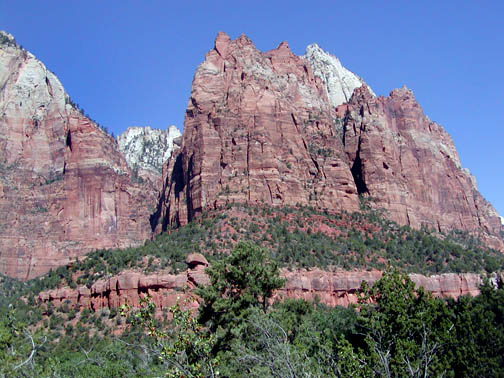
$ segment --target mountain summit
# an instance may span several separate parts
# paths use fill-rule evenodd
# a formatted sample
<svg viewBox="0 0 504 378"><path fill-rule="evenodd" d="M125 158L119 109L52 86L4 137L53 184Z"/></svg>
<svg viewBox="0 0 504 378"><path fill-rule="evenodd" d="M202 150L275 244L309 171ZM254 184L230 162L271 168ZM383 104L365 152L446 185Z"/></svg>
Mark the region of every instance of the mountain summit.
<svg viewBox="0 0 504 378"><path fill-rule="evenodd" d="M269 52L260 52L244 34L235 40L220 32L213 47L196 70L186 111L183 136L174 127L165 132L144 128L130 128L116 141L95 123L78 110L55 75L31 54L18 46L11 34L0 32L0 214L0 272L19 279L30 279L97 249L138 245L172 225L184 225L206 210L233 203L250 203L262 206L311 206L319 210L352 212L364 205L384 209L387 218L415 228L426 227L440 231L461 229L481 236L488 246L504 251L501 221L494 208L478 193L474 178L462 168L453 141L441 126L429 120L408 88L395 89L388 97L377 97L362 79L343 67L337 58L311 44L303 57L294 55L285 41Z"/></svg>
<svg viewBox="0 0 504 378"><path fill-rule="evenodd" d="M374 206L384 208L390 219L415 228L426 226L441 231L460 229L483 234L490 246L502 249L502 241L498 235L501 228L500 220L495 210L477 191L474 178L462 168L453 141L441 126L429 120L408 88L396 89L387 97L377 97L361 79L343 67L336 58L324 52L316 45L310 45L304 57L295 56L285 42L269 52L260 52L246 36L231 40L225 33L218 33L214 49L209 51L195 73L186 115L181 149L167 162L164 193L165 201L160 205L164 224L185 224L203 210L232 202L245 202L269 205L309 205L320 209L353 211L359 208L359 197L366 199Z"/></svg>

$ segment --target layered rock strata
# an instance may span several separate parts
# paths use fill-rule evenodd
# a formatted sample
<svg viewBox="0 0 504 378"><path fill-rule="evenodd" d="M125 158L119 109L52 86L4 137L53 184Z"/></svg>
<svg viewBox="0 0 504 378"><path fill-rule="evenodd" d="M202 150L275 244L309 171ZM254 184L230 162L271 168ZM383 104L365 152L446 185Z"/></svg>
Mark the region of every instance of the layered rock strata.
<svg viewBox="0 0 504 378"><path fill-rule="evenodd" d="M76 289L64 288L42 292L38 294L37 301L44 304L51 303L56 306L64 304L80 309L87 308L95 311L104 308L120 307L123 303L138 307L140 298L145 295L150 295L158 310L160 311L174 305L178 300L191 299L193 308L197 308L199 303L192 293L195 287L208 284L209 280L204 271L206 264L196 263L193 268L176 275L166 273L146 274L130 271L123 272L117 276L98 281L89 288L83 286ZM299 298L311 301L317 300L329 306L346 306L357 303L359 290L362 281L367 281L371 285L381 277L382 273L378 271L344 272L327 272L319 270L303 271L295 271L291 272L283 270L280 275L287 279L285 287L277 291L274 295L273 300L281 300L287 298ZM419 274L410 274L409 276L417 287L423 287L435 296L457 298L462 295L478 295L482 280L478 274L467 273L463 274L444 274L427 277ZM502 273L499 278L504 279Z"/></svg>
<svg viewBox="0 0 504 378"><path fill-rule="evenodd" d="M233 41L225 34L219 32L213 48L196 71L187 108L181 147L174 152L164 168L158 231L165 229L168 224L184 225L204 209L230 202L249 202L275 206L299 204L310 205L320 209L354 211L359 207L359 195L374 199L392 221L418 228L424 225L442 231L460 229L480 234L491 247L504 250L499 217L493 208L478 192L474 178L462 168L453 142L443 128L426 117L409 89L394 90L389 97L376 97L361 79L342 67L337 59L325 53L316 45L309 46L305 59L293 54L285 42L273 50L262 54L245 35Z"/></svg>
<svg viewBox="0 0 504 378"><path fill-rule="evenodd" d="M132 183L131 173L113 138L76 110L56 76L31 54L17 46L12 36L2 32L0 52L0 273L23 280L33 278L88 252L100 248L123 247L140 244L151 235L149 216L157 200L155 187Z"/></svg>

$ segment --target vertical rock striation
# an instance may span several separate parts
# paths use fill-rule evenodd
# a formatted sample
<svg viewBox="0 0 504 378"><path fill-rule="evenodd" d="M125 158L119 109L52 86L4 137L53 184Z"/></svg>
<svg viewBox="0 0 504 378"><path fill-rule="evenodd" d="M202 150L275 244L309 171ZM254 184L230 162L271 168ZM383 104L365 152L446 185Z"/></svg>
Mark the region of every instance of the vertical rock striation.
<svg viewBox="0 0 504 378"><path fill-rule="evenodd" d="M75 109L56 76L31 54L18 46L11 35L0 31L0 149L0 273L20 279L33 278L46 272L94 249L137 245L152 235L148 213L156 203L156 190L151 186L131 183L130 171L113 138Z"/></svg>
<svg viewBox="0 0 504 378"><path fill-rule="evenodd" d="M249 39L243 36L233 41L224 33L219 33L213 48L196 71L185 118L185 125L181 149L175 154L165 170L165 184L162 208L165 225L169 223L185 224L196 214L206 208L229 202L249 202L270 205L293 205L297 203L324 208L354 210L358 208L357 191L341 143L341 136L335 122L335 113L328 100L324 83L315 76L309 63L291 52L287 43L283 42L275 49L265 53L258 51Z"/></svg>
<svg viewBox="0 0 504 378"><path fill-rule="evenodd" d="M205 208L218 206L228 202L248 202L276 205L304 204L331 210L342 209L352 211L358 209L358 195L374 197L377 206L385 208L390 219L417 228L426 225L442 231L461 229L481 234L490 246L504 251L503 241L499 236L500 222L495 209L478 193L474 178L462 168L453 142L443 128L427 118L409 90L405 88L394 90L389 97L377 97L360 78L344 68L338 60L315 45L310 45L304 58L294 55L285 42L269 52L261 53L245 35L233 41L225 33L219 33L214 46L196 71L186 112L182 143L164 167L162 192L158 215L160 219L158 231L170 224L185 224Z"/></svg>
<svg viewBox="0 0 504 378"><path fill-rule="evenodd" d="M356 89L348 104L341 105L338 109L339 115L343 117L344 149L352 166L352 171L360 194L372 196L378 206L386 209L389 217L401 224L407 224L417 229L423 225L442 231L456 229L479 232L489 245L502 250L502 241L499 237L500 223L497 212L478 192L475 179L468 171L462 168L456 149L451 138L442 127L429 119L415 100L413 93L405 87L392 91L389 97L374 97L366 86Z"/></svg>

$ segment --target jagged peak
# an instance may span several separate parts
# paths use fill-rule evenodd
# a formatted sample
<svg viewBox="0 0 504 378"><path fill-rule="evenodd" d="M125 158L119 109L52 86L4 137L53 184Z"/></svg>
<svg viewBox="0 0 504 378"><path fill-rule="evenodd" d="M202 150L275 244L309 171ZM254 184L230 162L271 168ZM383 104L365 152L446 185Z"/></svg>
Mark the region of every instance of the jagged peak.
<svg viewBox="0 0 504 378"><path fill-rule="evenodd" d="M14 47L19 47L13 35L5 31L1 30L0 31L0 45L8 45Z"/></svg>
<svg viewBox="0 0 504 378"><path fill-rule="evenodd" d="M321 79L325 86L330 103L334 108L349 101L355 89L361 87L365 82L358 76L343 66L337 57L325 51L317 43L313 43L307 46L304 58L311 63L314 75ZM376 96L371 88L367 87L371 95Z"/></svg>
<svg viewBox="0 0 504 378"><path fill-rule="evenodd" d="M290 51L290 49L289 45L287 41L283 41L278 45L277 50L284 49L286 49Z"/></svg>
<svg viewBox="0 0 504 378"><path fill-rule="evenodd" d="M335 56L334 55L327 52L323 49L316 43L312 43L307 46L305 50L305 56L307 55L320 54L327 55L331 56L339 62L339 59Z"/></svg>
<svg viewBox="0 0 504 378"><path fill-rule="evenodd" d="M416 99L413 90L412 90L405 85L402 86L402 87L394 89L390 92L389 96L393 98L395 97L400 98L410 98L416 101Z"/></svg>
<svg viewBox="0 0 504 378"><path fill-rule="evenodd" d="M243 34L239 37L233 40L227 33L220 31L217 34L214 44L214 50L224 59L226 59L232 50L237 47L240 48L248 46L252 46L255 48L254 44L247 36Z"/></svg>
<svg viewBox="0 0 504 378"><path fill-rule="evenodd" d="M366 83L364 83L359 87L355 88L353 93L351 97L348 102L351 103L356 103L369 100L369 99L376 98L376 97L372 91Z"/></svg>
<svg viewBox="0 0 504 378"><path fill-rule="evenodd" d="M169 157L173 148L173 140L182 135L176 126L172 125L166 129L152 128L149 126L133 126L129 127L121 134L117 138L120 151L124 154L127 162L131 169L142 169L160 173L162 165Z"/></svg>
<svg viewBox="0 0 504 378"><path fill-rule="evenodd" d="M223 32L219 31L217 34L214 45L215 50L224 58L227 53L228 49L231 42L231 39L229 35Z"/></svg>

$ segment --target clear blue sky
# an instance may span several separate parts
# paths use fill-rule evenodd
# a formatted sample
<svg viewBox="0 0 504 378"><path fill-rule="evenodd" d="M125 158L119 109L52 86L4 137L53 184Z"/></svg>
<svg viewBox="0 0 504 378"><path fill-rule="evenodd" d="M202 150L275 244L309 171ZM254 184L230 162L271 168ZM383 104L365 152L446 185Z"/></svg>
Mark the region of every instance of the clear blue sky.
<svg viewBox="0 0 504 378"><path fill-rule="evenodd" d="M502 164L504 153L504 77L503 73L504 51L504 1L498 1L363 1L274 1L126 1L65 1L47 0L43 1L5 0L0 2L0 28L13 34L19 43L33 53L58 75L70 96L93 118L117 134L132 125L148 125L163 129L173 123L182 130L184 113L194 71L212 45L217 31L226 31L233 39L243 33L250 37L260 50L270 50L286 39L296 54L303 54L306 45L316 42L324 49L339 57L345 66L359 75L379 94L387 94L394 88L405 85L412 89L425 112L431 119L443 125L454 139L463 164L476 176L481 193L504 215L504 171Z"/></svg>

